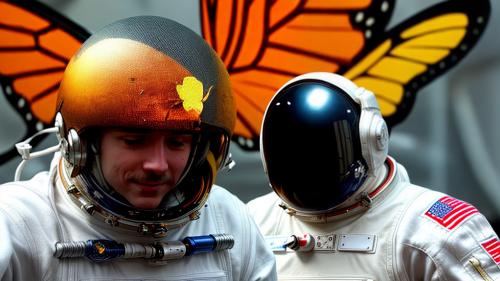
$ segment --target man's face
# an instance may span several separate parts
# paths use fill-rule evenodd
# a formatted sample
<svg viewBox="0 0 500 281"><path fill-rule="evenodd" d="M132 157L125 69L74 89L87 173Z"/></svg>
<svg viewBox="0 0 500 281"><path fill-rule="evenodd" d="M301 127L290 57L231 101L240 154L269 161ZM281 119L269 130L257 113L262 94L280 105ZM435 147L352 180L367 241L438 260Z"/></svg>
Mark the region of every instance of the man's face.
<svg viewBox="0 0 500 281"><path fill-rule="evenodd" d="M142 209L152 209L157 207L165 195L174 188L186 166L190 153L193 139L192 135L169 131L154 130L150 131L143 131L119 129L112 129L104 132L101 141L101 166L105 179L115 190L129 201L134 207Z"/></svg>

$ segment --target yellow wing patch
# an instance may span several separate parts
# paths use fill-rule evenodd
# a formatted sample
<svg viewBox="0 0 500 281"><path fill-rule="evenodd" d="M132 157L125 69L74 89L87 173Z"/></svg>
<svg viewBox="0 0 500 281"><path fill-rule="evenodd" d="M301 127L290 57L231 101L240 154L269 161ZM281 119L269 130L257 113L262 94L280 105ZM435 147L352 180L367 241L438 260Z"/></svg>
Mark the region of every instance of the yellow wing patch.
<svg viewBox="0 0 500 281"><path fill-rule="evenodd" d="M193 76L189 76L184 78L182 84L176 86L177 93L182 101L183 108L187 111L194 110L199 114L203 111L203 103L208 97L212 88L211 86L204 98L203 95L203 84Z"/></svg>
<svg viewBox="0 0 500 281"><path fill-rule="evenodd" d="M398 112L398 107L404 99L408 85L417 77L430 72L432 68L446 67L445 60L449 57L453 50L457 49L466 35L468 21L466 15L458 13L451 13L433 17L401 31L398 35L386 40L376 47L343 75L352 80L358 85L369 89L375 93L383 116L388 117Z"/></svg>

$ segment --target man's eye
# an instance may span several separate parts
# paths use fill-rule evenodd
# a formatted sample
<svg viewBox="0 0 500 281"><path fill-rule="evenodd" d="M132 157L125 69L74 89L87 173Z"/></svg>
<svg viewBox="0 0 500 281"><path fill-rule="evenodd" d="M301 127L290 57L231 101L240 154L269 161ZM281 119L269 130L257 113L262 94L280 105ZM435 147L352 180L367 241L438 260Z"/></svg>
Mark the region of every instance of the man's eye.
<svg viewBox="0 0 500 281"><path fill-rule="evenodd" d="M167 140L169 141L167 142L170 147L181 147L185 145L185 143L180 140L174 139L169 139L171 140Z"/></svg>
<svg viewBox="0 0 500 281"><path fill-rule="evenodd" d="M181 137L172 137L174 138L170 138L167 140L167 144L169 147L176 148L183 148L189 145L190 145L190 141L188 141L188 139Z"/></svg>
<svg viewBox="0 0 500 281"><path fill-rule="evenodd" d="M121 139L124 143L125 144L129 146L139 145L144 143L144 139L143 138L129 137L125 137Z"/></svg>

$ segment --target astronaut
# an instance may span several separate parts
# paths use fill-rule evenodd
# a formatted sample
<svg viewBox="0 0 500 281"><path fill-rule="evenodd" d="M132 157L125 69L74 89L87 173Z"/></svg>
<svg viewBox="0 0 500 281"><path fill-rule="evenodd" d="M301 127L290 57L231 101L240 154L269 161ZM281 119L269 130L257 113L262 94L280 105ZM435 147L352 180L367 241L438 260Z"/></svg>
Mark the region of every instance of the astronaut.
<svg viewBox="0 0 500 281"><path fill-rule="evenodd" d="M121 20L107 26L90 37L71 60L66 69L58 92L55 127L48 131L57 133L60 143L51 150L57 150L49 171L40 173L26 181L16 181L0 186L0 280L276 280L275 259L242 202L221 187L214 185L217 171L230 163L227 156L236 114L228 74L222 62L204 40L191 30L171 20L153 16L141 16ZM17 145L24 159L32 159L28 141Z"/></svg>
<svg viewBox="0 0 500 281"><path fill-rule="evenodd" d="M272 98L264 115L261 139L261 157L273 192L250 201L247 206L276 255L279 280L500 280L500 241L486 219L474 206L445 194L411 184L405 168L388 155L388 132L374 95L369 91L336 74L318 72L301 75L287 82Z"/></svg>

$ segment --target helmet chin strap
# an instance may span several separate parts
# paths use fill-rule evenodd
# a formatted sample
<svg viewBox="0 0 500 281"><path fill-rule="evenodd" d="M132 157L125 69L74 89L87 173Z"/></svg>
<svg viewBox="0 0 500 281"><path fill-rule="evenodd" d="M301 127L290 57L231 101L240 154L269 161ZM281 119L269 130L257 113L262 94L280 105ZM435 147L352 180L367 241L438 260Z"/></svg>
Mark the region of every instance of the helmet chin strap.
<svg viewBox="0 0 500 281"><path fill-rule="evenodd" d="M15 174L14 181L19 181L21 176L22 171L24 168L28 160L50 154L54 153L60 150L61 146L61 140L59 140L58 144L54 146L35 152L31 152L32 147L30 143L34 138L43 134L55 133L59 132L57 127L51 127L53 128L48 128L40 131L34 134L34 135L23 141L15 144L17 150L23 159L17 167Z"/></svg>

